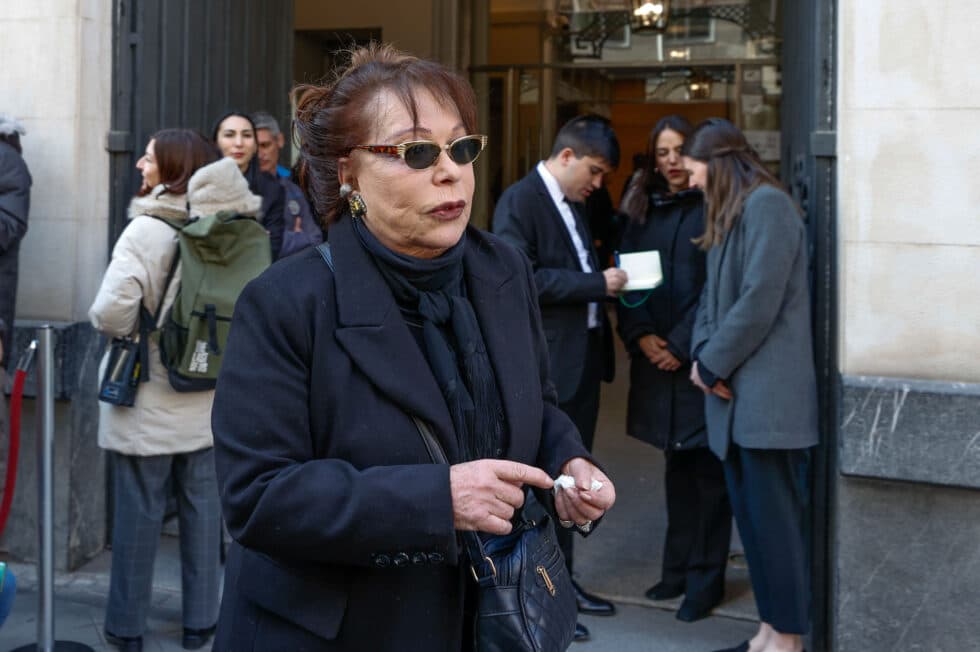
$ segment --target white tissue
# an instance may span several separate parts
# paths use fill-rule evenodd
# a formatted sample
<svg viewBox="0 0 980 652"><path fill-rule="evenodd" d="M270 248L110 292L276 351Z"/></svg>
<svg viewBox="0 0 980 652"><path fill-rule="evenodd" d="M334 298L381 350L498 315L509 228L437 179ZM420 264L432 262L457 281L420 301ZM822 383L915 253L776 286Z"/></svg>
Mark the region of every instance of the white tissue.
<svg viewBox="0 0 980 652"><path fill-rule="evenodd" d="M575 481L573 477L568 475L563 474L554 480L554 487L556 491L560 488L565 489L570 489L575 487ZM591 491L598 491L603 487L603 483L595 479L592 479L591 486Z"/></svg>

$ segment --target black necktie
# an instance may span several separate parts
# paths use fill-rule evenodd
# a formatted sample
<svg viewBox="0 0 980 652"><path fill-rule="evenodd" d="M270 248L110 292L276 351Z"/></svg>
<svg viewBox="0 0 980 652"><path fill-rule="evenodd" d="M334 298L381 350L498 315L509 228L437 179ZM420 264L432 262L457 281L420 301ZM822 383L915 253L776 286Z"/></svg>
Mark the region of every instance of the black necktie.
<svg viewBox="0 0 980 652"><path fill-rule="evenodd" d="M592 244L591 239L583 218L577 209L576 205L566 198L564 200L570 209L573 216L575 227L585 249L590 266L597 272L597 268L592 253Z"/></svg>

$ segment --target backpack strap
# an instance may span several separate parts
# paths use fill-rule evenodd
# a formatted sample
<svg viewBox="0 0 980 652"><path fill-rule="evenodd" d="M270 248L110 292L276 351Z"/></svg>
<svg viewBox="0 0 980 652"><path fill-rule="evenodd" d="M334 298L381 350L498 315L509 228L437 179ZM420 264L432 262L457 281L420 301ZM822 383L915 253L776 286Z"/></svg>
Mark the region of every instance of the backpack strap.
<svg viewBox="0 0 980 652"><path fill-rule="evenodd" d="M317 250L320 254L326 264L332 272L335 272L334 263L333 265L332 255L330 247L329 242L324 242L316 247Z"/></svg>
<svg viewBox="0 0 980 652"><path fill-rule="evenodd" d="M163 290L155 313L150 313L142 303L140 308L139 327L140 338L139 345L140 364L139 377L139 382L147 382L149 378L149 359L148 342L150 333L156 330L165 300L180 258L180 247L178 242L173 259L163 286ZM152 215L146 215L164 223L179 232L182 227L167 219Z"/></svg>

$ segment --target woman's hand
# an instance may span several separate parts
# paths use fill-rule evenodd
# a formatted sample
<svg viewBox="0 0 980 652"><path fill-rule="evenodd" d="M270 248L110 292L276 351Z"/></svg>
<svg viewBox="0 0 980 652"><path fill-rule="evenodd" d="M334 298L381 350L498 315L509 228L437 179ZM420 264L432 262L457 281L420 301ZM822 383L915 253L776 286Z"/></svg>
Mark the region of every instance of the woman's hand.
<svg viewBox="0 0 980 652"><path fill-rule="evenodd" d="M666 340L653 334L649 334L638 339L637 342L641 350L650 362L652 364L665 371L674 371L680 367L682 363L668 350Z"/></svg>
<svg viewBox="0 0 980 652"><path fill-rule="evenodd" d="M616 497L615 487L609 478L586 458L576 457L568 461L562 469L562 473L575 478L575 488L559 489L555 497L555 509L560 520L573 522L579 526L588 526L591 522L598 519L614 504ZM591 490L592 480L600 481L603 486L595 492Z"/></svg>
<svg viewBox="0 0 980 652"><path fill-rule="evenodd" d="M692 365L690 376L691 382L705 393L713 394L724 400L732 400L733 394L730 388L726 382L722 380L718 380L713 387L708 387L701 378L699 373L697 360Z"/></svg>
<svg viewBox="0 0 980 652"><path fill-rule="evenodd" d="M450 466L450 480L455 529L479 531L495 534L509 534L512 528L510 520L515 510L521 507L524 501L523 485L527 484L544 489L551 489L554 483L547 473L541 469L513 461L485 459Z"/></svg>

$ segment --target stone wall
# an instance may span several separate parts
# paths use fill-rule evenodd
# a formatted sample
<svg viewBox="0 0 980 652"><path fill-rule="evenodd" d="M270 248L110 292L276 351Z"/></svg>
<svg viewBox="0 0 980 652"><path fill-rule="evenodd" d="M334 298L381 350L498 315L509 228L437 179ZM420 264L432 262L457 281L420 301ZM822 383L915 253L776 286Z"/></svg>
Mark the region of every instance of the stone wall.
<svg viewBox="0 0 980 652"><path fill-rule="evenodd" d="M105 532L105 489L103 455L96 446L95 362L98 358L99 340L87 323L86 312L98 288L107 260L109 161L104 142L110 124L112 11L115 3L98 0L4 0L0 18L0 110L22 121L28 133L22 139L24 156L33 178L28 231L20 250L16 341L8 359L14 364L40 322L54 322L59 345L56 367L58 378L55 448L55 542L57 568L76 567L103 547ZM34 404L32 387L24 403L19 477L12 514L0 547L21 558L36 559L37 512ZM6 451L6 430L0 438Z"/></svg>
<svg viewBox="0 0 980 652"><path fill-rule="evenodd" d="M871 0L839 3L838 156L840 259L840 359L842 372L838 467L841 473L833 492L833 646L840 652L872 650L958 650L973 647L980 638L980 621L970 608L980 600L980 558L977 545L980 502L980 221L976 218L980 197L980 130L980 66L973 52L980 5L972 0L945 0L924 4Z"/></svg>
<svg viewBox="0 0 980 652"><path fill-rule="evenodd" d="M975 32L980 20L980 4L972 0L943 0L926 4L870 0L841 3L839 50L839 213L841 240L841 367L846 374L980 383L980 284L975 280L980 266L980 128L980 68L975 51Z"/></svg>

